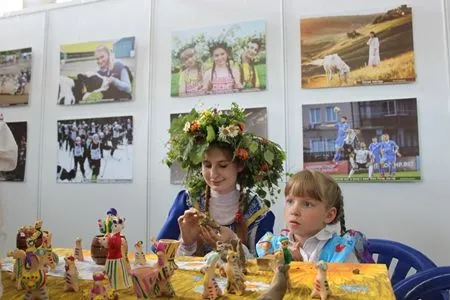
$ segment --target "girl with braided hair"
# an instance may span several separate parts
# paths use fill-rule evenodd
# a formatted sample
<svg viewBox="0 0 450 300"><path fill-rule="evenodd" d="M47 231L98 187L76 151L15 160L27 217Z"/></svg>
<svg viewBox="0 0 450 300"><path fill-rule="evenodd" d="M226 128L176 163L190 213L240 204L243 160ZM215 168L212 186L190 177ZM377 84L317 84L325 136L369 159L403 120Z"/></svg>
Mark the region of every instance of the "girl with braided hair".
<svg viewBox="0 0 450 300"><path fill-rule="evenodd" d="M267 231L272 232L275 217L266 204L263 189L268 190L267 195L274 195L279 181L283 175L283 162L286 155L277 144L244 131L245 112L233 103L231 110L225 113L216 109L209 109L200 113L195 110L172 121L170 147L166 163L176 161L186 168L187 174L185 181L186 190L182 190L175 199L166 221L156 239L181 239L178 255L191 255L202 256L216 248L217 242L227 243L239 239L247 249L247 254L256 254L256 243Z"/></svg>
<svg viewBox="0 0 450 300"><path fill-rule="evenodd" d="M243 88L240 77L240 72L236 67L232 66L229 58L231 54L231 51L226 43L214 43L210 48L210 52L213 62L213 67L204 74L204 89L214 94L221 93L230 93L239 90Z"/></svg>
<svg viewBox="0 0 450 300"><path fill-rule="evenodd" d="M285 218L289 232L290 250L294 259L312 262L323 260L327 262L373 262L367 250L367 241L362 233L351 230L347 231L345 225L343 196L340 187L330 176L316 171L305 169L292 176L285 188L285 206L284 210Z"/></svg>

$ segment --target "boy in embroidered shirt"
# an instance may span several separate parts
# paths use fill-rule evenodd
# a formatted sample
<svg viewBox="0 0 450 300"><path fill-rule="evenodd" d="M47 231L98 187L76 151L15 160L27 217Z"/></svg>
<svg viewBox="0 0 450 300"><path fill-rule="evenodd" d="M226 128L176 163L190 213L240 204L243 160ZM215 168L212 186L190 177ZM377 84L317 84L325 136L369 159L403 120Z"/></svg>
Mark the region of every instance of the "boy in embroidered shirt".
<svg viewBox="0 0 450 300"><path fill-rule="evenodd" d="M286 199L284 212L289 232L290 249L294 260L302 260L308 262L323 260L329 262L374 262L367 250L367 244L364 235L355 231L346 231L344 217L344 206L342 192L337 183L329 176L313 170L304 170L292 176L285 188L285 195Z"/></svg>

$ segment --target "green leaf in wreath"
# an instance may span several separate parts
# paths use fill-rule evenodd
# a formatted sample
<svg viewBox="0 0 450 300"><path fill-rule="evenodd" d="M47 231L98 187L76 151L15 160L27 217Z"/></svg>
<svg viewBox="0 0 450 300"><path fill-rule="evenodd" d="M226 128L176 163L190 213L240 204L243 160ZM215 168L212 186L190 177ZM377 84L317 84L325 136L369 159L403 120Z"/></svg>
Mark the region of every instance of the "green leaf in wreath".
<svg viewBox="0 0 450 300"><path fill-rule="evenodd" d="M209 143L215 140L216 136L215 132L212 126L210 125L208 126L207 127L207 138L206 138L208 143Z"/></svg>
<svg viewBox="0 0 450 300"><path fill-rule="evenodd" d="M271 165L273 164L274 155L270 150L266 150L264 153L264 158L267 162L268 163Z"/></svg>
<svg viewBox="0 0 450 300"><path fill-rule="evenodd" d="M253 154L258 150L258 143L256 141L252 141L249 146L250 153Z"/></svg>

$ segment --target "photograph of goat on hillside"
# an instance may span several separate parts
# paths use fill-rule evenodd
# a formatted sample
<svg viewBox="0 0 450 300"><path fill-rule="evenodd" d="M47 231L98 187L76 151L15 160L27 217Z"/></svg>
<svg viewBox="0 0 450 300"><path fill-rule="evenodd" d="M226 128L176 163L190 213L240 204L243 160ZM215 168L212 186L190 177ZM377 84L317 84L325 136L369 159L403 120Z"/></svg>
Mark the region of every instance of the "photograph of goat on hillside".
<svg viewBox="0 0 450 300"><path fill-rule="evenodd" d="M319 88L384 84L393 84L414 82L416 78L414 56L412 17L412 8L406 5L401 6L376 13L366 14L304 18L300 19L301 43L301 88Z"/></svg>

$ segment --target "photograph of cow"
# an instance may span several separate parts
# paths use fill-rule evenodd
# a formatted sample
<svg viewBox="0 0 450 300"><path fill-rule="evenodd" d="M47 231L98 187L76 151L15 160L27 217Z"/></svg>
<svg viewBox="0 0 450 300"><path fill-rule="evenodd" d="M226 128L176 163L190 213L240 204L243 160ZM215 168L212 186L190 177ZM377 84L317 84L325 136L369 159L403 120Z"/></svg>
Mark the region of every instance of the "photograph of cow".
<svg viewBox="0 0 450 300"><path fill-rule="evenodd" d="M133 147L134 143L133 134L133 116L120 116L118 117L112 117L66 120L61 120L57 122L57 139L58 159L56 176L59 183L100 183L131 182L133 173Z"/></svg>
<svg viewBox="0 0 450 300"><path fill-rule="evenodd" d="M267 108L263 107L258 107L256 108L246 108L245 111L246 115L245 130L259 136L264 137L268 137L268 129ZM181 185L182 184L186 174L179 163L174 162L170 168L170 178L171 184ZM184 114L170 114L171 121L180 115Z"/></svg>
<svg viewBox="0 0 450 300"><path fill-rule="evenodd" d="M415 98L384 100L303 105L302 109L303 125L303 168L312 169L329 174L340 182L386 182L417 181L421 179L417 107L417 102Z"/></svg>
<svg viewBox="0 0 450 300"><path fill-rule="evenodd" d="M23 48L21 49L9 50L0 52L0 106L19 105L28 104L29 98L32 62L32 48Z"/></svg>
<svg viewBox="0 0 450 300"><path fill-rule="evenodd" d="M88 104L132 100L134 96L134 83L136 67L135 50L135 37L127 37L116 40L87 42L83 43L60 45L60 77L57 103L60 105L67 105Z"/></svg>
<svg viewBox="0 0 450 300"><path fill-rule="evenodd" d="M395 8L380 9L367 14L330 16L305 18L300 19L301 45L301 88L320 88L369 85L406 83L415 81L416 77L414 56L412 16L412 8L405 4Z"/></svg>
<svg viewBox="0 0 450 300"><path fill-rule="evenodd" d="M6 122L11 131L17 144L18 148L18 156L17 165L15 169L11 171L0 171L0 181L9 181L22 182L24 181L27 149L27 122Z"/></svg>

